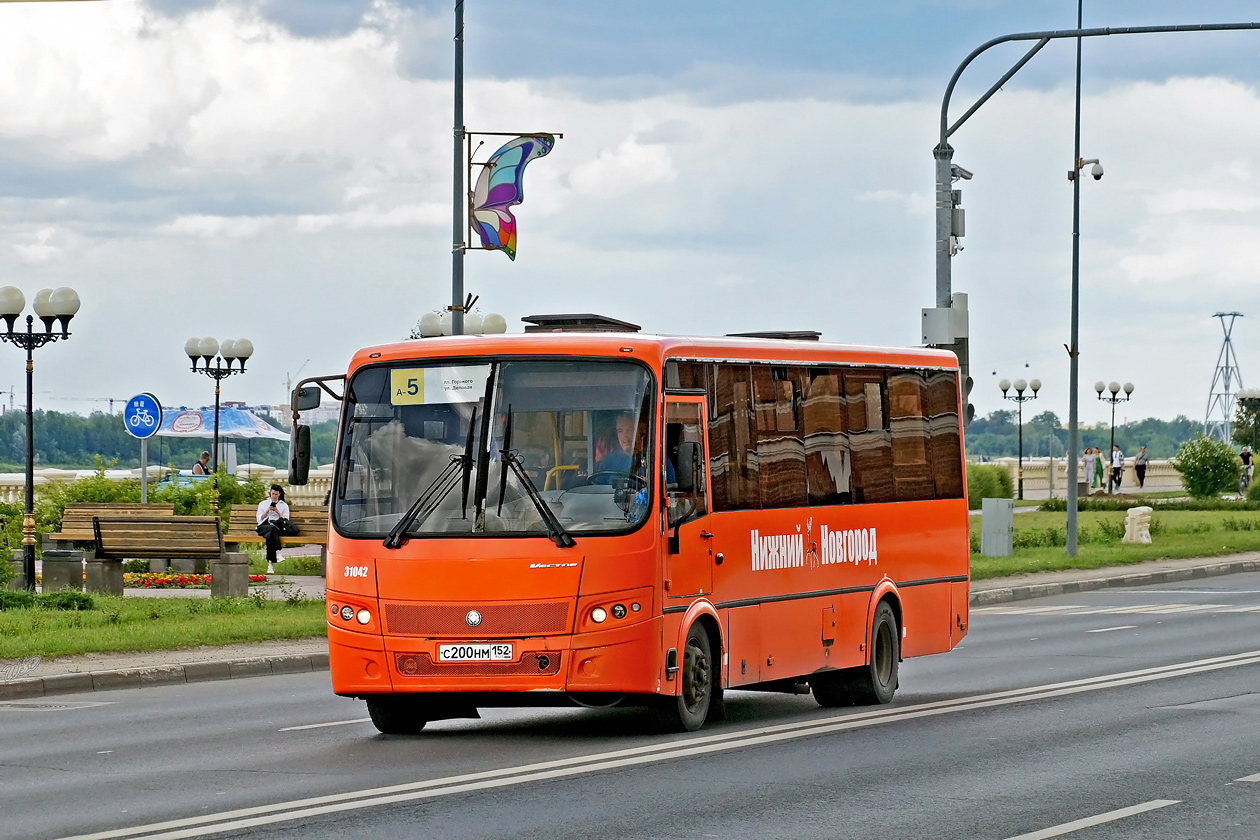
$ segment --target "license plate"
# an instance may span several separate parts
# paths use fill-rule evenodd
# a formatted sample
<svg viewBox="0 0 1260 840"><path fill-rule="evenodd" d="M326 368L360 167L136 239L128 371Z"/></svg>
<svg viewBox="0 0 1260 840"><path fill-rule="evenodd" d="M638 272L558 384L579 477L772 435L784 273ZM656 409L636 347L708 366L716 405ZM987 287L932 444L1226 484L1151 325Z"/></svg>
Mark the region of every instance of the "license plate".
<svg viewBox="0 0 1260 840"><path fill-rule="evenodd" d="M446 662L481 661L511 661L515 659L513 645L508 643L496 643L494 644L444 644L439 646L439 661Z"/></svg>

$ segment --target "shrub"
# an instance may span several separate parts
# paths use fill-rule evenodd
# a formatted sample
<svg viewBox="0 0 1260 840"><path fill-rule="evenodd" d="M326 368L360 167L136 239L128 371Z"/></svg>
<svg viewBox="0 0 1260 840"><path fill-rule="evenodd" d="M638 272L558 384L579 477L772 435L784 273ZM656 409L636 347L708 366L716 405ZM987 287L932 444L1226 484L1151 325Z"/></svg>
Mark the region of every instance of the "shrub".
<svg viewBox="0 0 1260 840"><path fill-rule="evenodd" d="M969 508L980 509L983 498L1013 498L1014 486L1008 469L998 465L981 465L969 463L967 467L967 489Z"/></svg>
<svg viewBox="0 0 1260 840"><path fill-rule="evenodd" d="M1260 503L1260 482L1253 481L1248 487L1246 491L1245 497L1248 502L1255 502Z"/></svg>
<svg viewBox="0 0 1260 840"><path fill-rule="evenodd" d="M1193 498L1204 498L1214 496L1235 489L1240 473L1240 464L1230 444L1200 435L1182 444L1172 464L1182 477L1183 485Z"/></svg>
<svg viewBox="0 0 1260 840"><path fill-rule="evenodd" d="M0 611L15 609L40 609L66 611L92 610L96 608L96 601L90 594L68 590L38 594L26 591L14 591L0 590Z"/></svg>
<svg viewBox="0 0 1260 840"><path fill-rule="evenodd" d="M1242 512L1260 510L1260 503L1216 496L1200 499L1154 499L1148 500L1129 497L1078 497L1078 511L1126 511L1130 508L1138 506L1150 506L1158 510L1197 511L1225 510ZM1037 509L1049 512L1062 512L1066 510L1066 500L1057 498L1044 501Z"/></svg>

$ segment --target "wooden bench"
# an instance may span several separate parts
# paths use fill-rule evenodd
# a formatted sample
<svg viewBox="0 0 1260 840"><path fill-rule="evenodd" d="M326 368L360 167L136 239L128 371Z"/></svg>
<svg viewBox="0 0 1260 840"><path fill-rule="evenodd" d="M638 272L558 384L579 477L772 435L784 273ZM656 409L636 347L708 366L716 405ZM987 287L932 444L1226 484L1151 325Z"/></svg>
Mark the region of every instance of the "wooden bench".
<svg viewBox="0 0 1260 840"><path fill-rule="evenodd" d="M290 506L290 522L298 528L299 534L281 537L281 546L320 545L321 575L325 569L329 527L329 508L325 506ZM223 538L228 551L237 551L242 544L265 545L265 539L257 534L257 509L254 505L237 504L230 510L228 527Z"/></svg>
<svg viewBox="0 0 1260 840"><path fill-rule="evenodd" d="M93 518L93 537L96 547L96 560L115 560L136 559L193 561L192 569L185 570L198 574L206 573L208 562L217 560L225 555L225 547L218 516L175 516L166 517L147 517L135 516L115 517L97 516Z"/></svg>
<svg viewBox="0 0 1260 840"><path fill-rule="evenodd" d="M164 518L174 516L174 503L70 503L65 506L59 533L44 535L45 548L56 549L72 549L75 543L86 543L94 541L93 520L98 516L113 519L141 517L150 518Z"/></svg>

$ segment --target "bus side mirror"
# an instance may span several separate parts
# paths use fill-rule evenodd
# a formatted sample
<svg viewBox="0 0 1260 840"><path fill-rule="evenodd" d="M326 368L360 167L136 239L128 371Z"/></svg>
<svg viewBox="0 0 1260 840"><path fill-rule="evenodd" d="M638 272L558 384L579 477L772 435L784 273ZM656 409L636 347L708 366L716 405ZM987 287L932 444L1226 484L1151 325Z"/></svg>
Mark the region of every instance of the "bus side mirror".
<svg viewBox="0 0 1260 840"><path fill-rule="evenodd" d="M291 407L293 411L298 412L316 408L319 407L321 399L320 388L316 385L308 385L294 389L291 399Z"/></svg>
<svg viewBox="0 0 1260 840"><path fill-rule="evenodd" d="M310 463L310 446L311 442L310 427L295 423L291 435L291 453L288 480L289 484L295 486L307 485ZM318 393L315 399L318 403Z"/></svg>
<svg viewBox="0 0 1260 840"><path fill-rule="evenodd" d="M677 461L676 480L677 490L682 493L694 493L696 488L698 471L701 454L699 442L689 441L680 442L677 449Z"/></svg>

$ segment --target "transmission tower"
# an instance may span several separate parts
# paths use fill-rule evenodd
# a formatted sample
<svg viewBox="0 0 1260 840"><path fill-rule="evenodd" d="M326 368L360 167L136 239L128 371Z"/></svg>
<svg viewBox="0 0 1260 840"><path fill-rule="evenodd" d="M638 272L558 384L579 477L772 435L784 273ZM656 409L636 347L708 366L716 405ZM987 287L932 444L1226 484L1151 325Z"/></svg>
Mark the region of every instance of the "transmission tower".
<svg viewBox="0 0 1260 840"><path fill-rule="evenodd" d="M1212 316L1220 319L1224 335L1223 342L1213 378L1204 425L1204 436L1218 439L1232 446L1232 426L1235 398L1243 384L1231 338L1235 318L1244 317L1238 312L1217 312Z"/></svg>

